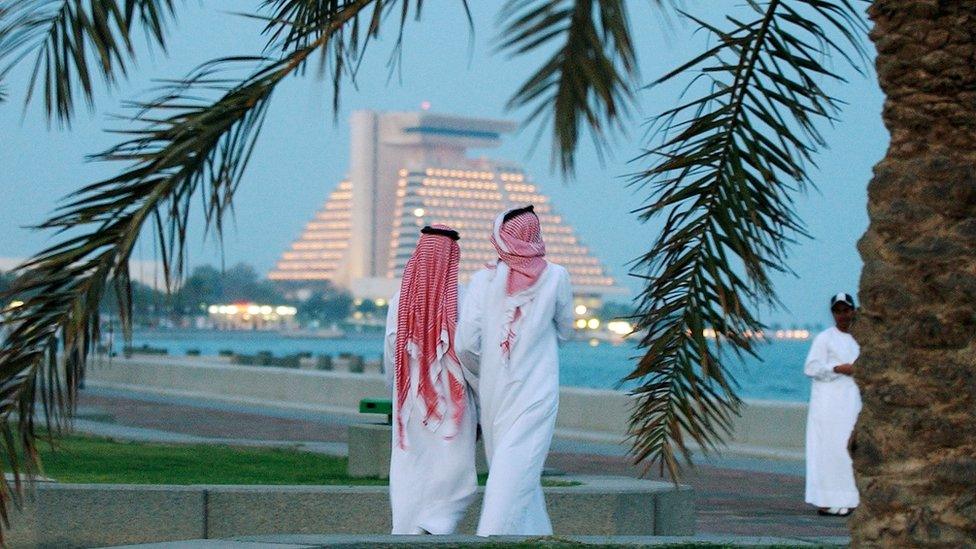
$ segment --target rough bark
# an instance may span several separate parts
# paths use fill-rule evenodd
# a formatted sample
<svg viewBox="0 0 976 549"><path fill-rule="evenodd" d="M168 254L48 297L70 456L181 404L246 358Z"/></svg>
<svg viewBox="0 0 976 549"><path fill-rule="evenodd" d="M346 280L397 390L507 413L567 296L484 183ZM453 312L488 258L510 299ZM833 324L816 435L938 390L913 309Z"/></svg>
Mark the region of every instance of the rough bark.
<svg viewBox="0 0 976 549"><path fill-rule="evenodd" d="M862 502L851 524L854 546L913 547L976 547L976 0L876 0L868 11L875 25L870 36L877 49L877 77L886 96L883 118L892 138L886 156L875 168L868 190L869 227L858 246L865 264L860 283L862 310L854 332L863 349L856 366L856 378L862 389L864 405L856 430L857 447L854 460Z"/></svg>

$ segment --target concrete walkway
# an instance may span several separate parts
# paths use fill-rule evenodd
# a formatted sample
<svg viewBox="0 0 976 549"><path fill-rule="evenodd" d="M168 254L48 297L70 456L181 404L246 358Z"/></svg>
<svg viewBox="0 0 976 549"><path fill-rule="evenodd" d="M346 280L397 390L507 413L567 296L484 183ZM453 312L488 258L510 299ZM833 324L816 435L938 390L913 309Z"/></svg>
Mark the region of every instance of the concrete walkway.
<svg viewBox="0 0 976 549"><path fill-rule="evenodd" d="M418 545L451 548L462 546L504 547L508 544L537 541L544 547L612 546L617 547L677 546L686 547L690 545L733 547L845 547L849 541L847 537L790 537L699 535L687 537L647 536L616 536L612 537L584 536L549 537L503 536L484 538L473 536L400 536L380 535L362 536L342 535L291 535L287 536L253 536L222 540L192 540L181 542L119 546L128 548L155 549L254 549L267 546L273 549L305 549L328 548L356 549L377 548L394 548Z"/></svg>
<svg viewBox="0 0 976 549"><path fill-rule="evenodd" d="M177 443L218 443L249 446L282 446L335 455L345 455L346 426L360 420L356 416L269 408L260 406L102 389L85 389L82 393L76 430L120 439ZM681 481L696 490L697 532L711 535L807 537L847 536L847 518L818 516L813 509L803 503L803 462L734 457L698 458L695 468L687 471ZM629 463L626 446L556 439L547 462L547 468L578 474L640 476L642 469Z"/></svg>
<svg viewBox="0 0 976 549"><path fill-rule="evenodd" d="M310 452L342 457L348 454L347 444L343 442L322 442L299 440L292 441L243 438L233 438L211 437L147 428L120 425L103 421L95 421L77 418L73 423L74 431L115 439L142 442L160 442L178 444L221 444L233 446L276 448L291 448ZM79 413L84 414L86 409L81 409Z"/></svg>

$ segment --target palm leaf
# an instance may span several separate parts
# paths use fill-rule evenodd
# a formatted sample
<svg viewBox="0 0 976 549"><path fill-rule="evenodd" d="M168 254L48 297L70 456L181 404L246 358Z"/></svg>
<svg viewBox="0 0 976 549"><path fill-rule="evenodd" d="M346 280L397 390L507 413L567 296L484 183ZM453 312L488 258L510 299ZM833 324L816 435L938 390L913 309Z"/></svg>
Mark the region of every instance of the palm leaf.
<svg viewBox="0 0 976 549"><path fill-rule="evenodd" d="M5 50L4 46L13 30L2 23L8 19L9 8L5 6L0 5L0 51ZM3 79L5 75L5 71L0 71L0 103L6 101L7 92L5 87L3 84Z"/></svg>
<svg viewBox="0 0 976 549"><path fill-rule="evenodd" d="M165 48L165 33L167 21L174 15L174 0L10 0L0 14L0 76L24 60L33 57L33 68L27 91L27 104L37 92L42 94L46 114L60 123L69 123L75 109L75 101L80 96L91 106L94 92L94 80L99 76L110 85L125 75L135 54L131 38L135 28L142 27L151 44Z"/></svg>
<svg viewBox="0 0 976 549"><path fill-rule="evenodd" d="M38 463L35 419L38 405L44 410L49 430L57 436L74 407L78 381L100 337L98 309L108 290L116 293L125 337L131 336L132 291L127 264L135 243L145 228L151 231L163 255L163 271L168 287L183 273L185 241L190 208L195 196L203 200L206 228L220 235L224 218L257 141L268 105L277 85L288 76L300 72L314 52L329 54L335 49L356 54L349 41L364 45L367 39L354 36L357 18L369 7L380 4L379 0L347 2L325 18L314 40L297 39L299 46L278 57L227 57L205 64L183 79L164 84L155 100L134 104L136 129L118 130L124 141L93 158L126 166L119 175L87 186L72 194L63 206L40 227L66 236L18 267L14 288L0 294L0 303L16 298L25 303L0 318L0 331L7 331L0 353L0 455L4 470L13 471L15 487L0 482L0 510L6 526L6 508L21 495L20 472L36 470ZM245 75L241 80L233 76L243 70Z"/></svg>
<svg viewBox="0 0 976 549"><path fill-rule="evenodd" d="M650 192L648 202L637 210L642 221L661 216L666 220L661 235L637 263L647 284L639 299L638 330L647 330L639 344L646 352L627 379L639 381L630 429L634 458L648 468L657 463L677 480L682 456L689 461L689 441L708 451L723 441L740 406L734 376L726 364L731 355L755 354L756 337L765 328L754 312L760 306L778 304L769 272L789 271L786 261L788 243L806 234L794 211L793 196L810 185L807 169L817 149L825 145L817 123L833 120L841 104L821 87L820 81L842 79L824 63L832 56L843 58L859 69L865 56L861 38L867 29L848 0L748 0L744 9L749 18L728 17L720 27L681 11L682 15L708 33L715 45L655 82L687 78L691 81L679 105L660 114L652 123L659 142L639 158L650 165L633 177L633 184ZM714 343L703 336L706 328L718 335Z"/></svg>
<svg viewBox="0 0 976 549"><path fill-rule="evenodd" d="M412 12L414 20L419 20L424 6L423 0L401 2L397 1L376 1L371 9L371 17L351 21L348 35L330 45L330 54L321 56L320 73L330 73L333 86L333 111L337 116L339 110L340 86L344 75L354 82L363 57L365 42L378 36L382 20L389 15L397 15L399 22L397 38L391 52L389 65L391 76L400 66L403 43L403 32ZM265 21L264 33L268 38L265 51L288 51L297 47L303 47L311 40L317 39L320 29L326 28L331 14L340 12L344 7L354 3L350 0L263 0L262 9L270 14L259 18ZM466 13L469 30L473 30L473 22L467 0L458 0Z"/></svg>
<svg viewBox="0 0 976 549"><path fill-rule="evenodd" d="M205 66L156 101L140 106L144 110L137 118L143 127L125 132L131 139L96 157L132 165L120 175L89 186L74 194L66 205L41 226L73 235L38 253L17 269L19 276L3 301L14 297L25 303L8 314L0 323L8 332L0 350L0 430L7 439L17 438L26 455L23 465L29 467L37 462L34 419L38 403L44 409L50 431L59 435L76 401L77 383L100 336L99 304L108 291L114 291L120 306L121 319L128 337L131 315L131 289L128 272L129 257L139 235L148 222L169 258L180 256L185 234L185 219L192 195L203 194L209 224L220 228L220 218L239 178L261 124L270 94L268 82L275 77L273 64L244 83L226 91L220 99L209 104L195 104L194 87L218 86L212 66ZM15 489L0 484L0 502L4 507L20 492L19 477ZM17 447L3 443L3 455L16 456ZM220 60L220 64L259 62L263 60ZM10 459L4 467L18 474L17 463ZM168 260L163 269L168 279L174 265ZM15 412L18 420L10 423Z"/></svg>
<svg viewBox="0 0 976 549"><path fill-rule="evenodd" d="M499 49L514 57L536 51L555 50L512 96L507 105L509 109L530 108L526 123L538 122L540 132L551 122L553 134L553 160L566 175L572 173L582 127L590 128L601 157L611 130L618 129L629 113L633 99L633 84L638 72L626 8L622 0L508 0L502 8Z"/></svg>

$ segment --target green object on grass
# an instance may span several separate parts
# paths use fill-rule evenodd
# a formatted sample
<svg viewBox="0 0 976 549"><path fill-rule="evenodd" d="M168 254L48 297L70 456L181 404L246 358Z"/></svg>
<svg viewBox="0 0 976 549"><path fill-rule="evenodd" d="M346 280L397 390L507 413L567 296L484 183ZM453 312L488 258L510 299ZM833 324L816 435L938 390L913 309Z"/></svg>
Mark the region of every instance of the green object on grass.
<svg viewBox="0 0 976 549"><path fill-rule="evenodd" d="M387 424L392 424L392 402L390 399L368 398L360 400L359 411L361 413L383 414L387 416Z"/></svg>

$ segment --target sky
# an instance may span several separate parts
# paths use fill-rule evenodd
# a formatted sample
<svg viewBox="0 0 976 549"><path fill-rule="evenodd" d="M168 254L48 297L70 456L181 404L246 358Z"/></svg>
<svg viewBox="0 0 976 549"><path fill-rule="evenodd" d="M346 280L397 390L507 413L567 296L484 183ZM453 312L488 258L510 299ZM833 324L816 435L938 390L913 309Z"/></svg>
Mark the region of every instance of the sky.
<svg viewBox="0 0 976 549"><path fill-rule="evenodd" d="M275 93L255 154L234 200L235 216L221 247L203 233L199 212L191 221L188 251L189 266L209 264L248 262L265 274L294 240L348 169L349 114L359 108L386 111L415 110L426 101L434 112L523 121L527 112L505 110L507 99L546 57L541 52L512 59L496 51L498 2L470 2L476 26L472 36L459 1L426 2L422 20L407 25L399 71L391 76L388 64L398 22L388 21L383 38L370 46L355 86L345 85L338 114L332 111L331 83L310 74L284 82ZM82 186L115 174L122 166L86 161L87 156L109 148L120 139L106 130L128 127L113 115L124 114L123 101L148 97L155 80L182 76L204 61L221 56L258 54L264 44L257 22L233 14L261 4L256 0L212 0L181 3L164 53L141 48L127 80L113 87L100 85L92 110L81 109L68 130L47 123L40 102L23 108L30 63L23 64L7 77L8 102L0 104L0 270L13 258L28 257L53 241L50 234L25 228L49 216L65 196ZM873 165L883 157L889 139L880 117L883 98L872 70L861 76L839 61L833 67L849 80L846 84L828 83L826 89L847 103L837 124L821 126L830 148L820 152L810 175L817 189L796 197L796 207L812 238L801 238L790 249L791 273L774 273L773 282L784 307L762 313L766 323L823 323L829 321L827 298L838 291L856 292L861 265L855 244L867 227L866 190ZM648 143L643 130L647 118L677 103L678 87L662 86L639 91L636 112L613 142L609 158L601 160L587 137L582 140L574 179L567 179L551 166L549 133L539 141L534 125L507 137L498 149L473 151L479 155L518 161L619 283L636 295L642 280L629 275L632 260L648 249L661 230L659 219L642 224L632 212L647 196L628 184L628 175L642 168L636 158ZM682 21L662 19L649 2L631 2L630 6L642 81L649 82L703 50L707 37ZM692 11L720 24L718 4L739 5L733 0L701 0L686 3ZM135 276L145 278L155 256L151 239L137 244Z"/></svg>

